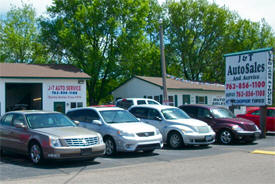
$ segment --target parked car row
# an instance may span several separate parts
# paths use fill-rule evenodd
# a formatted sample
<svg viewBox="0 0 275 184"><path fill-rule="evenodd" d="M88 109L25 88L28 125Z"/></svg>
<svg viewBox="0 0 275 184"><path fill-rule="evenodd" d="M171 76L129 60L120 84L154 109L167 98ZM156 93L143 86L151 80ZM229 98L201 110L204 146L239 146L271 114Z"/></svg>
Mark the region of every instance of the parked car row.
<svg viewBox="0 0 275 184"><path fill-rule="evenodd" d="M6 150L21 153L28 155L33 163L37 164L46 159L92 159L105 154L109 156L119 152L128 152L141 151L150 153L157 149L161 149L164 143L174 149L180 148L184 145L192 145L207 146L216 140L223 144L231 144L235 140L242 140L247 142L251 142L257 139L261 132L257 126L251 121L240 118L236 118L231 112L224 108L198 105L185 105L178 108L174 107L157 104L149 104L148 102L143 105L138 104L130 106L128 111L122 108L110 106L97 106L73 109L67 112L66 116L60 113L55 112L29 111L15 111L6 113L0 120L0 151Z"/></svg>

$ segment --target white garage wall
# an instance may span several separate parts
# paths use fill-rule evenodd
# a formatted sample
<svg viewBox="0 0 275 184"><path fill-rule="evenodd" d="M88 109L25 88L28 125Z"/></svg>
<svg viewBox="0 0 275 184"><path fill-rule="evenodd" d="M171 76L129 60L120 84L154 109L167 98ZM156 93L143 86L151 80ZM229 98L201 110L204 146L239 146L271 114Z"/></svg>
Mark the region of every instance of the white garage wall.
<svg viewBox="0 0 275 184"><path fill-rule="evenodd" d="M81 102L83 103L83 107L85 107L87 106L86 101L86 81L82 84L78 84L78 80L72 79L63 79L61 80L57 79L51 80L53 79L45 79L43 83L43 108L44 109L52 111L54 110L54 102L65 102L66 104L66 112L71 109L70 106L71 102ZM54 86L54 87L59 86L71 86L69 85L76 86L81 86L81 89L77 95L67 95L64 96L60 95L52 95L51 92L53 90L49 90L49 87Z"/></svg>
<svg viewBox="0 0 275 184"><path fill-rule="evenodd" d="M145 96L157 96L162 95L162 91L160 87L157 86L144 81L136 78L133 78L127 82L115 90L114 90L112 94L113 94L115 100L118 98L142 98Z"/></svg>
<svg viewBox="0 0 275 184"><path fill-rule="evenodd" d="M0 79L0 96L1 110L1 114L2 116L5 112L5 83L42 83L42 99L43 101L42 106L43 110L48 111L53 111L54 109L54 102L65 102L66 104L66 110L67 112L70 108L71 110L70 106L71 102L82 102L84 107L87 106L86 99L86 81L85 79L83 84L78 84L78 80L76 79ZM65 97L61 95L51 95L51 91L49 90L49 86L80 86L80 90L77 95L70 95L66 97Z"/></svg>

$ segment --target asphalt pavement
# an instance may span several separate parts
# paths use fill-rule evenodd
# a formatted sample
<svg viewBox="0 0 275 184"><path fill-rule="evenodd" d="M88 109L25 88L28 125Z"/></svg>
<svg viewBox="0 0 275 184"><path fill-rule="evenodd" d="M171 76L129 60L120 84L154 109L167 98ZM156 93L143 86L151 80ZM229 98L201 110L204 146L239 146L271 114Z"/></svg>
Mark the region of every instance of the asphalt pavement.
<svg viewBox="0 0 275 184"><path fill-rule="evenodd" d="M1 157L0 168L0 178L1 184L10 183L48 183L53 183L57 184L62 183L66 184L81 183L117 183L121 184L128 183L207 183L238 183L260 184L258 183L270 184L275 182L275 156L271 154L253 154L252 152L256 150L270 151L270 153L275 152L275 136L267 136L267 138L258 140L252 144L237 144L228 146L215 144L206 147L187 147L177 150L166 148L160 150L156 150L153 154L135 153L122 153L113 157L107 157L97 158L94 162L90 161L72 162L56 162L52 161L40 166L34 166L29 160L22 156L16 155L5 155Z"/></svg>

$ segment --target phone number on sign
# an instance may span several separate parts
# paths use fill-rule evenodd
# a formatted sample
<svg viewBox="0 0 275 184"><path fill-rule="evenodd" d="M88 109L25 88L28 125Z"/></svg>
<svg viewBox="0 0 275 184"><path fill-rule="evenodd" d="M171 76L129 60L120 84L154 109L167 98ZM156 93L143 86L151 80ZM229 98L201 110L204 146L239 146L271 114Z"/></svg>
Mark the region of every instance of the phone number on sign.
<svg viewBox="0 0 275 184"><path fill-rule="evenodd" d="M258 90L254 91L240 91L236 92L237 97L258 97L265 96L265 91L263 90Z"/></svg>
<svg viewBox="0 0 275 184"><path fill-rule="evenodd" d="M266 84L265 81L258 81L256 82L244 82L236 84L235 83L231 84L226 84L226 89L229 90L241 89L256 88L264 88Z"/></svg>

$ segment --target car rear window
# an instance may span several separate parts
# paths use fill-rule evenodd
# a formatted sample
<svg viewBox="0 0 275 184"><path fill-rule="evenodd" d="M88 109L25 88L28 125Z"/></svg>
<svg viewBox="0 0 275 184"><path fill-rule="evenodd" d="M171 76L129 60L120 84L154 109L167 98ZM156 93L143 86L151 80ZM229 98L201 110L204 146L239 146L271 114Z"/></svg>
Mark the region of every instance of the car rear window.
<svg viewBox="0 0 275 184"><path fill-rule="evenodd" d="M120 101L115 105L124 109L128 109L129 107L133 105L133 100L128 100L124 99Z"/></svg>

